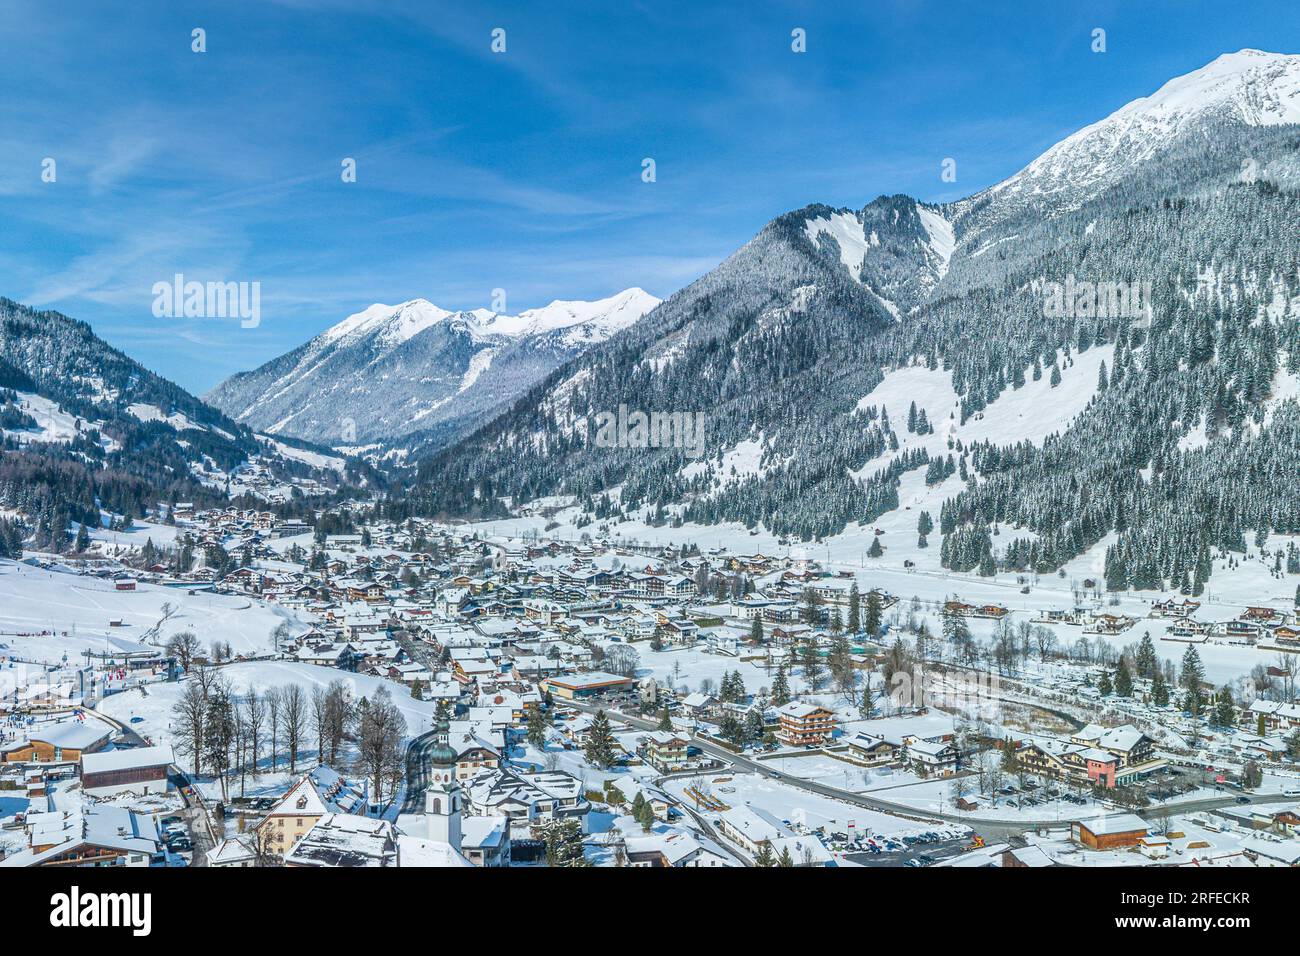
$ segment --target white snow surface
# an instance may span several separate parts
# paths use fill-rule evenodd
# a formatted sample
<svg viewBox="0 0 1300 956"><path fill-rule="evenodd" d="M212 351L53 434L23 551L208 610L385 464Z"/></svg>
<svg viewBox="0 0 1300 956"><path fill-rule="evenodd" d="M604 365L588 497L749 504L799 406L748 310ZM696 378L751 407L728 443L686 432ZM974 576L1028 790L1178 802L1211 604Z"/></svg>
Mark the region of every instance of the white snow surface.
<svg viewBox="0 0 1300 956"><path fill-rule="evenodd" d="M860 271L868 249L870 245L878 245L878 239L873 232L870 240L865 236L863 226L857 215L851 212L837 212L828 217L820 217L807 220L805 224L805 233L809 240L820 248L822 233L831 235L838 243L841 261L855 281L860 281Z"/></svg>
<svg viewBox="0 0 1300 956"><path fill-rule="evenodd" d="M951 223L937 212L919 204L915 207L929 236L929 248L939 260L936 269L939 279L947 273L950 261L956 246L954 231Z"/></svg>
<svg viewBox="0 0 1300 956"><path fill-rule="evenodd" d="M103 650L106 641L117 640L163 644L172 633L193 631L206 649L213 640L228 641L235 654L263 654L273 651L272 633L279 624L287 621L295 634L309 627L285 609L244 597L200 592L191 595L188 589L138 583L135 591L117 592L113 581L56 570L45 570L6 560L0 562L0 643L8 647L0 652L24 659L56 663L65 654L73 661L87 648ZM176 612L154 633L149 633L163 618L163 604L169 604ZM143 544L138 535L132 543Z"/></svg>
<svg viewBox="0 0 1300 956"><path fill-rule="evenodd" d="M1070 195L1074 204L1083 202L1108 181L1155 155L1172 138L1209 115L1233 119L1258 127L1300 123L1300 56L1245 49L1220 56L1204 67L1169 81L1150 96L1136 99L1097 123L1091 124L1060 141L1017 174L991 188L992 193L1037 196Z"/></svg>
<svg viewBox="0 0 1300 956"><path fill-rule="evenodd" d="M456 312L443 309L422 298L408 301L395 306L376 303L336 324L318 336L317 342L322 345L373 336L390 348L409 340L432 326L454 317L463 322L475 338L495 336L514 339L582 326L581 340L600 341L633 324L661 301L642 289L633 287L606 298L592 301L556 300L545 306L510 315L483 309Z"/></svg>

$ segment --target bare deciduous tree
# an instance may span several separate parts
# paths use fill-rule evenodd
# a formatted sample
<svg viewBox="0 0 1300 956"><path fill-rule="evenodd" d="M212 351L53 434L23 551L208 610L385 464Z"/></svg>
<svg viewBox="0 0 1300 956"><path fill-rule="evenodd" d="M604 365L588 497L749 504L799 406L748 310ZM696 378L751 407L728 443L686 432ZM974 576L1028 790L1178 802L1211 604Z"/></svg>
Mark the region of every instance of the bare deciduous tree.
<svg viewBox="0 0 1300 956"><path fill-rule="evenodd" d="M259 762L263 741L263 732L267 717L267 704L255 687L250 689L243 702L243 717L247 728L248 738L248 755L249 771L255 780L259 774Z"/></svg>
<svg viewBox="0 0 1300 956"><path fill-rule="evenodd" d="M382 802L386 783L395 793L397 783L401 779L403 767L403 754L402 743L407 731L406 722L386 688L381 686L366 707L360 708L361 716L358 731L358 752L355 767L371 781L372 799L377 805Z"/></svg>
<svg viewBox="0 0 1300 956"><path fill-rule="evenodd" d="M173 635L168 640L164 648L167 653L175 658L184 672L188 673L194 660L200 650L200 641L194 633L189 631L183 631Z"/></svg>
<svg viewBox="0 0 1300 956"><path fill-rule="evenodd" d="M189 681L185 686L180 696L172 708L173 735L182 752L192 755L195 776L201 772L204 743L204 726L207 702L202 688L197 682Z"/></svg>
<svg viewBox="0 0 1300 956"><path fill-rule="evenodd" d="M308 714L307 696L298 684L289 684L282 688L281 706L291 774L295 773L300 748L307 730Z"/></svg>

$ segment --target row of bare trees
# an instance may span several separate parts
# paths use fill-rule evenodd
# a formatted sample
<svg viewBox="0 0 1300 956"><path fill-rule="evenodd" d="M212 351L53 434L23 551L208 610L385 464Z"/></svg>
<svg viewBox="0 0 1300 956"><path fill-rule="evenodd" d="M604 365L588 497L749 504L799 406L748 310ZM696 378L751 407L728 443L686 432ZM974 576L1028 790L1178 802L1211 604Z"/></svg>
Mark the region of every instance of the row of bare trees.
<svg viewBox="0 0 1300 956"><path fill-rule="evenodd" d="M241 795L248 775L256 779L263 770L262 757L269 754L269 771L276 771L284 758L291 773L295 773L303 753L309 727L310 711L308 696L300 685L290 684L262 690L251 688L243 695L235 695L227 678L214 668L200 665L195 667L172 711L172 734L178 750L190 756L195 776L206 772L221 779L224 798L228 798L228 777L232 772L239 774Z"/></svg>
<svg viewBox="0 0 1300 956"><path fill-rule="evenodd" d="M353 702L347 682L340 679L306 693L300 684L288 684L259 691L255 686L240 696L233 692L229 680L216 668L195 664L172 711L172 735L180 753L190 756L195 776L206 773L220 779L223 799L228 801L230 780L238 775L240 796L244 795L247 777L257 778L263 770L276 771L284 763L293 775L306 754L310 734L315 735L317 763L339 764L346 742L356 742L356 754L351 765L369 781L375 803L395 793L403 774L406 721L386 687L380 687L372 697Z"/></svg>

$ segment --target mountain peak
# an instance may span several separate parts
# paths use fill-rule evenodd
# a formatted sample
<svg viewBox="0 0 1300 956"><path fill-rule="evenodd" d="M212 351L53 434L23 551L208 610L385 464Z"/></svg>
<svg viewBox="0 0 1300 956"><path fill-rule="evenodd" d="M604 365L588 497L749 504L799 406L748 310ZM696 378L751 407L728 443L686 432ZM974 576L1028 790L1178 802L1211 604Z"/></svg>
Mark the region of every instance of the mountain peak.
<svg viewBox="0 0 1300 956"><path fill-rule="evenodd" d="M606 338L618 331L633 324L657 305L661 301L638 287L633 287L598 300L555 300L544 306L523 311L516 316L497 314L479 324L481 333L515 338L542 334L578 326L588 326L592 332Z"/></svg>
<svg viewBox="0 0 1300 956"><path fill-rule="evenodd" d="M1300 122L1300 55L1277 54L1248 48L1236 52L1223 54L1201 68L1168 81L1149 97L1140 98L1121 108L1103 123L1122 117L1145 115L1166 118L1223 110L1227 111L1248 125L1276 125Z"/></svg>
<svg viewBox="0 0 1300 956"><path fill-rule="evenodd" d="M485 309L448 311L420 297L395 305L377 303L349 316L294 351L232 378L209 393L209 399L242 422L267 433L327 443L338 442L348 421L346 444L401 438L413 431L436 432L444 439L483 420L564 362L630 326L660 302L640 288L630 288L596 301L561 300L511 316Z"/></svg>
<svg viewBox="0 0 1300 956"><path fill-rule="evenodd" d="M1251 127L1300 123L1300 55L1271 53L1250 48L1223 54L1201 68L1170 80L1150 95L1133 100L1101 120L1083 128L1054 145L1018 173L990 188L986 194L1005 199L1014 197L1060 202L1074 208L1132 171L1136 165L1148 161L1185 134L1212 120L1234 121Z"/></svg>
<svg viewBox="0 0 1300 956"><path fill-rule="evenodd" d="M442 321L453 314L436 306L424 298L417 298L394 306L378 303L350 316L323 332L320 337L324 342L334 342L352 337L376 335L385 341L394 344L408 340L432 325Z"/></svg>

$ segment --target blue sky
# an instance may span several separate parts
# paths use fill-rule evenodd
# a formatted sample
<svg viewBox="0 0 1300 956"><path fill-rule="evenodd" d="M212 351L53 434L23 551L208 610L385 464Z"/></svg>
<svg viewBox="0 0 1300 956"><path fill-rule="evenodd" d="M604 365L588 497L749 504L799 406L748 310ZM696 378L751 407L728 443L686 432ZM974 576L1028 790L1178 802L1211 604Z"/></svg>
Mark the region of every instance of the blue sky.
<svg viewBox="0 0 1300 956"><path fill-rule="evenodd" d="M502 287L511 313L559 298L596 298L635 284L664 297L712 268L776 215L812 202L859 207L879 194L903 192L928 200L958 199L1011 174L1061 137L1219 55L1245 47L1300 53L1300 5L1273 2L947 3L895 0L848 3L473 2L325 0L93 3L9 0L0 9L0 191L0 295L86 319L110 343L197 393L279 354L372 302L425 297L447 308L484 308ZM261 282L262 320L256 329L228 319L155 319L151 287L178 272L190 279ZM807 53L791 52L791 29L807 32ZM207 53L191 52L191 30L206 30ZM957 160L957 182L939 179L944 157ZM1089 49L1095 27L1107 30L1107 53ZM343 158L357 161L357 183L341 182ZM506 30L506 53L490 51L492 29ZM56 159L57 181L41 182L44 158ZM656 161L657 182L641 182L641 162Z"/></svg>

